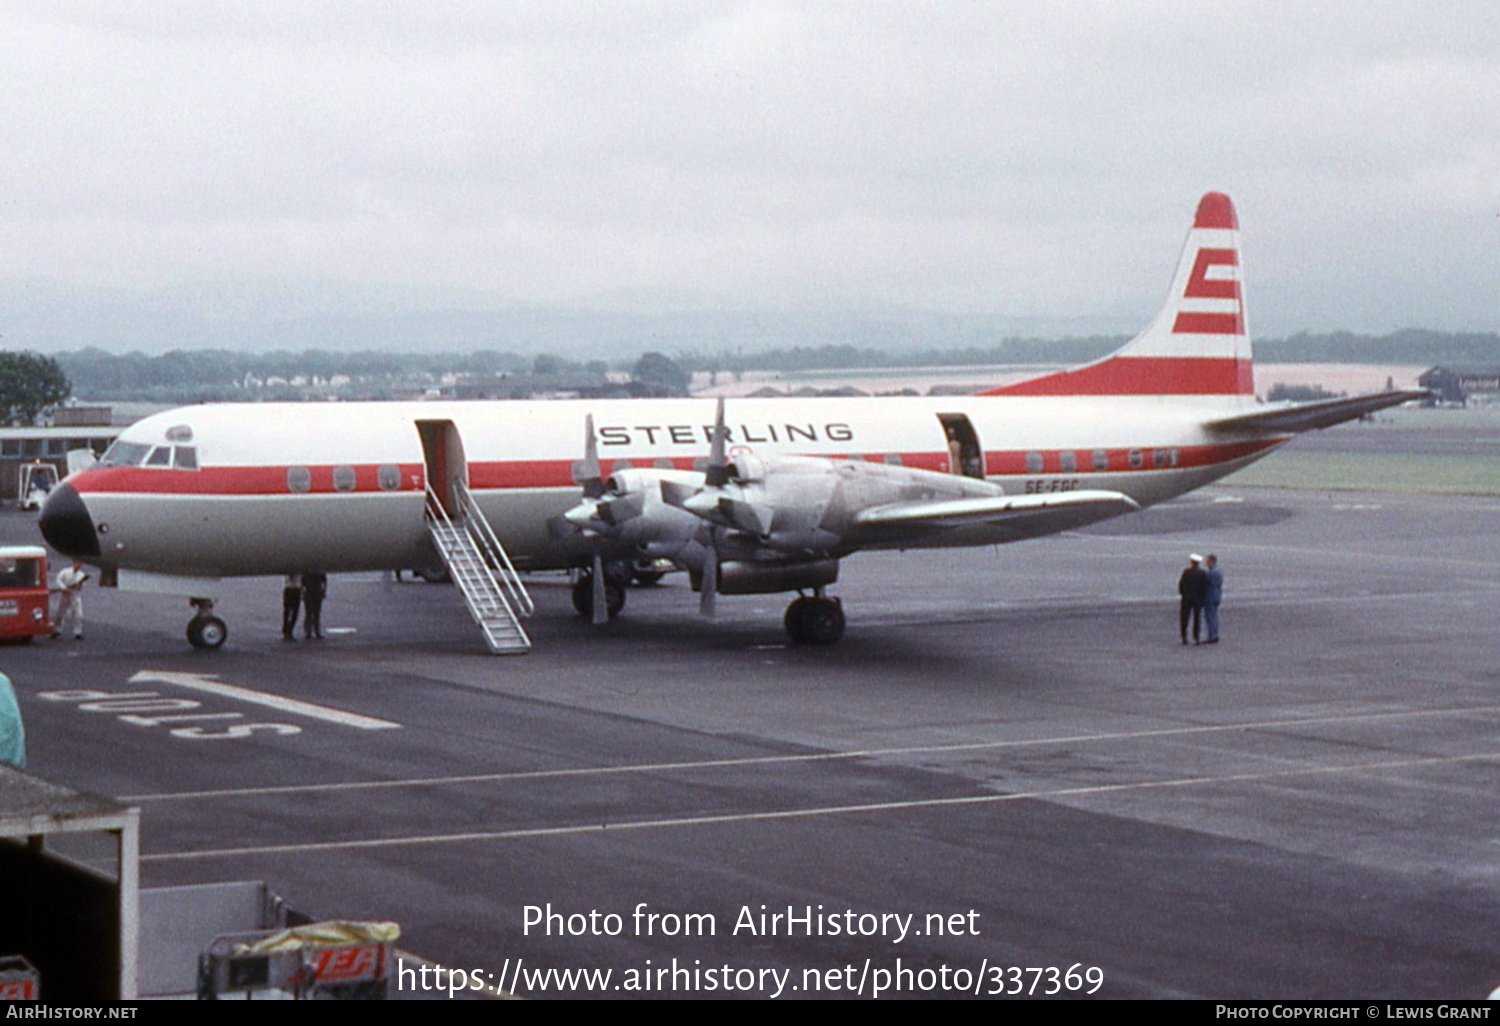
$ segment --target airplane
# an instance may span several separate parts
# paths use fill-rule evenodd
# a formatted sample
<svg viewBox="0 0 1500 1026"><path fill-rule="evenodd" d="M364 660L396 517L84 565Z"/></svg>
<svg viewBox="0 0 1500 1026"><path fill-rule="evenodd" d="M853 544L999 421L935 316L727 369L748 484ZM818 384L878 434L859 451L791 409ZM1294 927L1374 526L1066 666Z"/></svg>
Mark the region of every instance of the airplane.
<svg viewBox="0 0 1500 1026"><path fill-rule="evenodd" d="M212 611L220 580L226 577L385 570L427 565L441 552L481 625L494 599L473 569L580 569L573 597L579 614L603 623L624 605L623 579L612 567L643 559L668 559L687 572L703 613L713 615L719 594L796 592L783 623L794 642L833 644L846 631L843 604L829 593L843 559L861 550L994 545L1065 531L1150 506L1213 482L1269 454L1299 432L1322 428L1426 395L1421 390L1395 390L1301 404L1261 404L1254 395L1251 344L1246 326L1237 213L1228 196L1213 191L1201 197L1167 299L1155 321L1121 349L1092 363L959 397L711 399L210 404L157 413L124 430L98 463L69 475L48 497L38 522L45 539L62 554L97 565L123 587L185 595L198 610L186 631L193 646L216 649L228 628Z"/></svg>

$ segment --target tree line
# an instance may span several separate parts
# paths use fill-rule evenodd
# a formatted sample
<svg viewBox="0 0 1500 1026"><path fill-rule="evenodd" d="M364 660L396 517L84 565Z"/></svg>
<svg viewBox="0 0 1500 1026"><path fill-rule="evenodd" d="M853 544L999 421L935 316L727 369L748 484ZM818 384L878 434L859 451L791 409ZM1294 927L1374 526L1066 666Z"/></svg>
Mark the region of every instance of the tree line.
<svg viewBox="0 0 1500 1026"><path fill-rule="evenodd" d="M0 421L6 424L31 423L45 411L74 395L88 401L181 402L326 398L355 399L397 398L437 390L472 398L524 398L540 395L627 396L686 395L692 372L736 375L751 371L796 372L814 370L1021 364L1078 364L1101 357L1125 343L1129 336L1091 336L1065 339L1003 338L991 344L943 349L861 347L848 344L778 348L757 352L690 350L671 356L652 351L614 366L600 359L580 361L553 354L525 355L509 351L419 352L306 350L256 353L217 349L177 349L159 355L88 348L47 357L28 352L0 352ZM1435 365L1500 365L1500 335L1407 329L1379 336L1339 332L1257 340L1254 351L1261 361Z"/></svg>

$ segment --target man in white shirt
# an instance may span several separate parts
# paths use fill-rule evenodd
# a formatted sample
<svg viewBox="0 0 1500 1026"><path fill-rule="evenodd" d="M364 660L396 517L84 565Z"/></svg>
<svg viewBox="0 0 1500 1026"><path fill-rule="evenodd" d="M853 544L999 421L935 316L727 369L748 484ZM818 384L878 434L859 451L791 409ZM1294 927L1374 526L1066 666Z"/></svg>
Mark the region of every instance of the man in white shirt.
<svg viewBox="0 0 1500 1026"><path fill-rule="evenodd" d="M81 596L81 588L90 575L85 571L82 561L75 560L72 564L59 572L56 579L56 588L59 593L58 605L54 619L53 637L57 637L66 631L70 620L75 641L83 639L83 614Z"/></svg>

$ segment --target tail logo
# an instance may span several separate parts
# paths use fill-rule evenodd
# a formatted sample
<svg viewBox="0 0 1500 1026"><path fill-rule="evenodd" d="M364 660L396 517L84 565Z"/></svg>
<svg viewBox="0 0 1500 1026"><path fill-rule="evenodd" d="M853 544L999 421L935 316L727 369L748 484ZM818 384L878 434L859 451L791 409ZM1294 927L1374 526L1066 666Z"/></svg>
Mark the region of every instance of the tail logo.
<svg viewBox="0 0 1500 1026"><path fill-rule="evenodd" d="M1193 268L1183 293L1183 309L1179 310L1172 328L1173 334L1241 335L1245 334L1237 251L1233 249L1202 248L1198 250ZM1202 301L1190 304L1198 309L1186 309L1193 300Z"/></svg>

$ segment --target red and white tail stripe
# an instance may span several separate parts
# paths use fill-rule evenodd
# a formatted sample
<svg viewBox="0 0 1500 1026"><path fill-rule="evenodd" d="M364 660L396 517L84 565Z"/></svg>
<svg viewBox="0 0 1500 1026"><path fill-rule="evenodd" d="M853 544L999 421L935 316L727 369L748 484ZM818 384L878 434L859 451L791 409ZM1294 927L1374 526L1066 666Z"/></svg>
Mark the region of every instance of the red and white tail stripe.
<svg viewBox="0 0 1500 1026"><path fill-rule="evenodd" d="M1121 395L1254 395L1250 340L1246 328L1237 215L1228 195L1210 192L1201 199L1179 263L1167 303L1151 325L1122 349L1095 363L993 389L981 394L1033 396Z"/></svg>

